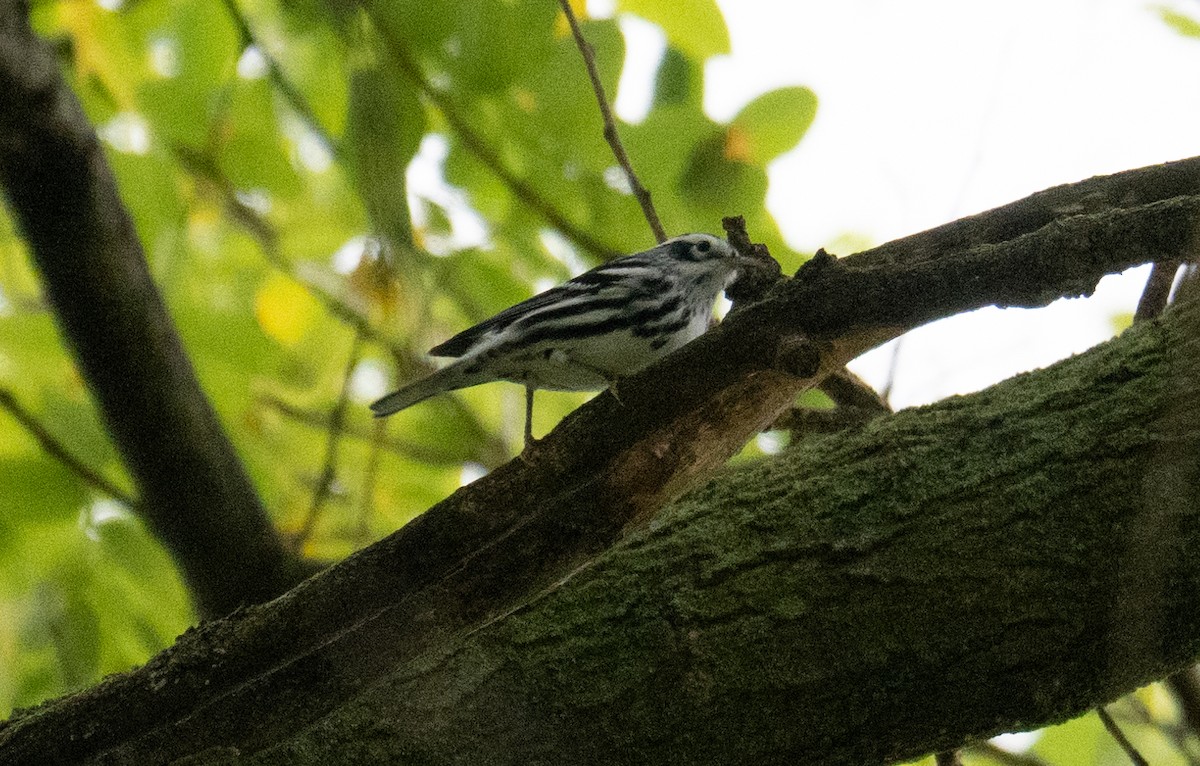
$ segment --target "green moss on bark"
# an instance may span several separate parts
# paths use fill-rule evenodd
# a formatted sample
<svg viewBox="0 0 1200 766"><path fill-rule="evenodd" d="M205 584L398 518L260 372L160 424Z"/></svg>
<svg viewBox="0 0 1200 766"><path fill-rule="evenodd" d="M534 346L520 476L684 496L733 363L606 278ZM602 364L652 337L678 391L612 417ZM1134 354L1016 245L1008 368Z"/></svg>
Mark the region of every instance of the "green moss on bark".
<svg viewBox="0 0 1200 766"><path fill-rule="evenodd" d="M876 420L856 431L809 441L775 458L733 469L677 502L642 532L519 610L406 667L292 742L261 755L256 763L353 762L359 758L414 763L880 763L955 746L974 737L1064 720L1182 666L1200 652L1200 568L1196 465L1199 454L1192 310L1132 330L1091 352L972 395Z"/></svg>

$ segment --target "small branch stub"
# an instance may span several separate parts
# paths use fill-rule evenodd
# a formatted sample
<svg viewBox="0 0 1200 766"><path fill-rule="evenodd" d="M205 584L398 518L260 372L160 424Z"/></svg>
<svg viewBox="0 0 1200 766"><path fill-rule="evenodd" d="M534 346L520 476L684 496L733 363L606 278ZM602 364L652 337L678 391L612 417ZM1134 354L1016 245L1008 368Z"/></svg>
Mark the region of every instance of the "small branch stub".
<svg viewBox="0 0 1200 766"><path fill-rule="evenodd" d="M734 305L733 311L762 299L773 285L781 280L781 268L771 255L765 245L752 243L746 230L744 217L740 216L723 217L722 224L729 242L736 252L748 262L739 269L738 278L724 291Z"/></svg>

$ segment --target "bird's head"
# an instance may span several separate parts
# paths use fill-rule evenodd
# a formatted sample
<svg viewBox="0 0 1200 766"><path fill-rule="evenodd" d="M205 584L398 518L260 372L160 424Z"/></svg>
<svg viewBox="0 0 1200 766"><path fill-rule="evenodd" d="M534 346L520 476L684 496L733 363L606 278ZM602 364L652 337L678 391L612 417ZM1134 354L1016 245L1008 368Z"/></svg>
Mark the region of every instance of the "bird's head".
<svg viewBox="0 0 1200 766"><path fill-rule="evenodd" d="M688 280L711 289L714 295L724 289L736 276L739 267L745 265L747 259L739 255L726 240L704 233L692 233L673 238L662 243L656 249L671 260L674 270Z"/></svg>

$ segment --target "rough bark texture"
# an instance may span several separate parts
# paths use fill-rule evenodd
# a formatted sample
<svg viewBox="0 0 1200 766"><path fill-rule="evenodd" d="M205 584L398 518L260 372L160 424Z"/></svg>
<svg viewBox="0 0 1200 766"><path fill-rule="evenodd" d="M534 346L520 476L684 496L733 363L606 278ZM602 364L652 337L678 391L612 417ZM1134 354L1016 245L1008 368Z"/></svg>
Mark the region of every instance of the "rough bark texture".
<svg viewBox="0 0 1200 766"><path fill-rule="evenodd" d="M655 523L519 609L399 668L308 731L244 763L595 764L687 763L874 764L949 749L973 738L1065 720L1181 667L1200 651L1200 341L1200 312L1193 306L1053 368L1009 381L976 395L878 419L855 433L822 438L767 461L731 470L662 513Z"/></svg>
<svg viewBox="0 0 1200 766"><path fill-rule="evenodd" d="M23 3L6 0L0 7L0 187L29 247L59 326L100 409L107 428L138 487L141 502L137 509L179 566L201 615L223 616L241 604L262 602L285 591L307 574L281 544L241 464L203 392L150 274L132 220L122 203L98 140L75 98L62 80L54 54L29 30Z"/></svg>

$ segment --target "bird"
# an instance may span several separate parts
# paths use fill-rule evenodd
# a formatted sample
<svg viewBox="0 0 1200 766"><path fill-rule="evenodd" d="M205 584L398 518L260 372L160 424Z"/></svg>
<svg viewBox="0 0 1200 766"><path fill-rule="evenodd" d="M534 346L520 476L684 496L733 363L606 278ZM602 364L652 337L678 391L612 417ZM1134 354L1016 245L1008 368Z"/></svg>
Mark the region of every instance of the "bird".
<svg viewBox="0 0 1200 766"><path fill-rule="evenodd" d="M743 259L726 240L704 233L692 233L669 239L647 250L612 260L513 306L461 332L428 351L432 356L453 358L450 364L377 400L369 406L376 417L386 417L442 393L500 380L522 384L526 391L525 449L536 442L531 432L534 390L585 391L613 387L618 378L631 375L704 333L710 325L716 297L734 281Z"/></svg>

